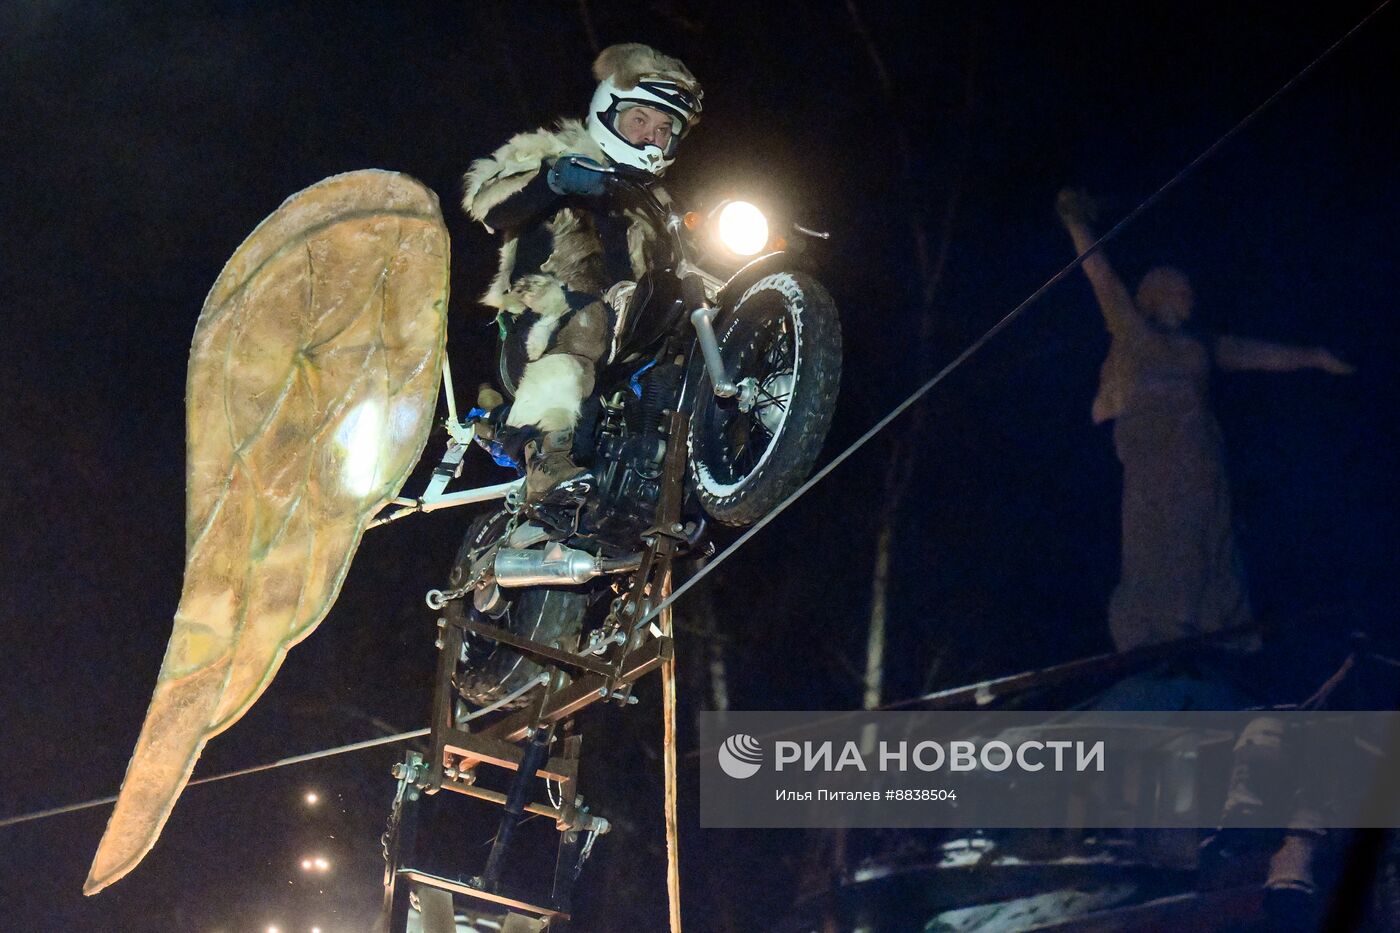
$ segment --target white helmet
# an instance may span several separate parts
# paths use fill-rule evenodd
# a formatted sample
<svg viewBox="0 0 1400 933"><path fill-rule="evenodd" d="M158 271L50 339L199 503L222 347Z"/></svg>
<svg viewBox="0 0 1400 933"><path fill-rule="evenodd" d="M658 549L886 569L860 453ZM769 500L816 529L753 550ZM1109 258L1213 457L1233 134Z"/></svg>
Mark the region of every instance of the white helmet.
<svg viewBox="0 0 1400 933"><path fill-rule="evenodd" d="M681 62L641 44L631 43L608 47L594 63L594 75L600 82L591 100L586 126L590 136L613 161L660 175L673 162L679 142L699 120L703 92L695 78ZM632 144L617 130L617 118L620 113L634 106L645 106L670 115L674 129L665 148L652 143Z"/></svg>

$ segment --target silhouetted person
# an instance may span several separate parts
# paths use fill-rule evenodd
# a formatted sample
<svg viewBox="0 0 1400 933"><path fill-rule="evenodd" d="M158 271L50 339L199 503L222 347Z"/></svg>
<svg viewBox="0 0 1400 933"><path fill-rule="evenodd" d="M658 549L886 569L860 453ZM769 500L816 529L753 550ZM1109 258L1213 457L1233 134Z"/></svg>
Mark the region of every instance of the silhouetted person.
<svg viewBox="0 0 1400 933"><path fill-rule="evenodd" d="M1109 607L1110 634L1119 651L1250 624L1252 618L1240 561L1232 534L1230 495L1223 463L1220 430L1209 406L1208 385L1212 364L1226 370L1290 371L1311 368L1347 375L1353 369L1326 349L1295 347L1227 335L1211 337L1183 329L1193 310L1194 296L1188 278L1175 268L1155 267L1144 276L1134 299L1100 251L1083 263L1112 338L1091 412L1096 425L1113 419L1115 448L1123 469L1121 577ZM1093 244L1093 202L1082 192L1064 190L1059 195L1056 207L1079 253Z"/></svg>

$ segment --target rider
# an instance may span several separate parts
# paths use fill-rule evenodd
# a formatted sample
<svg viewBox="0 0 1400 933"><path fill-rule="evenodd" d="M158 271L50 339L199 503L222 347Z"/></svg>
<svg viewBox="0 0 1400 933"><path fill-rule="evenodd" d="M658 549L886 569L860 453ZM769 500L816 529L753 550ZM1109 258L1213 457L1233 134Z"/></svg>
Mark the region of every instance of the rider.
<svg viewBox="0 0 1400 933"><path fill-rule="evenodd" d="M465 177L464 210L492 231L504 234L497 275L481 301L496 310L503 338L502 378L515 383L513 405L493 411L496 441L526 468L526 502L537 503L549 492L571 498L589 490L593 477L573 462L573 433L583 400L592 392L596 365L611 359L633 287L659 246L661 234L647 218L610 198L605 166L626 166L660 176L674 160L679 142L698 120L703 90L682 62L639 43L607 47L592 66L597 85L585 123L565 118L554 126L516 135L490 157L473 162Z"/></svg>

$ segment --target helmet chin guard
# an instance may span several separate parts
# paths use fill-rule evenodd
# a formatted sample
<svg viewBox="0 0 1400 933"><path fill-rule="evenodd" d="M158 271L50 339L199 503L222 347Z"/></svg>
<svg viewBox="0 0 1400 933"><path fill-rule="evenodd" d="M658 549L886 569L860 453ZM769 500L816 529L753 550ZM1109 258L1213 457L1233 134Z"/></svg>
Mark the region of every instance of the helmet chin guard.
<svg viewBox="0 0 1400 933"><path fill-rule="evenodd" d="M660 175L672 164L680 141L698 120L703 92L661 76L642 76L633 87L622 89L608 76L599 83L591 100L586 125L588 133L608 157L615 162ZM673 124L673 132L665 148L650 143L632 144L617 129L617 117L623 111L636 106L645 106L669 115Z"/></svg>

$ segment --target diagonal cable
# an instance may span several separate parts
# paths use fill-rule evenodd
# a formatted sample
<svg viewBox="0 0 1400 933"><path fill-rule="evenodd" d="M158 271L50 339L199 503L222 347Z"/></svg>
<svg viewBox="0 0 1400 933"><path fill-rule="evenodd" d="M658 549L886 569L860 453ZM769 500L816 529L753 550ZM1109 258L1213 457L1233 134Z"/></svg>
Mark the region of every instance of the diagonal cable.
<svg viewBox="0 0 1400 933"><path fill-rule="evenodd" d="M1383 1L1226 132L1218 138L1072 261L1061 269L997 322L888 414L804 483L800 487L676 589L643 617L642 623L649 622L733 554L773 520L873 438L979 350L1054 286L1079 267L1194 171L1329 57L1358 31L1389 5L1390 0Z"/></svg>
<svg viewBox="0 0 1400 933"><path fill-rule="evenodd" d="M1380 4L1172 177L1078 256L1003 317L912 394L735 541L648 613L641 622L649 622L670 606L695 583L730 556L775 518L914 404L1007 326L1026 309L1118 234L1230 140L1297 84L1389 5L1390 0L1384 0ZM191 780L188 785L204 784L425 736L431 731L427 728L411 731L290 757L222 774ZM0 828L113 803L118 798L114 795L36 812L0 818ZM888 707L907 705L906 701L884 705Z"/></svg>
<svg viewBox="0 0 1400 933"><path fill-rule="evenodd" d="M428 727L415 730L361 741L337 747L293 756L229 772L195 779L188 782L189 786L211 783L338 755L425 736L430 733ZM116 795L106 797L25 814L0 818L0 828L116 802Z"/></svg>

